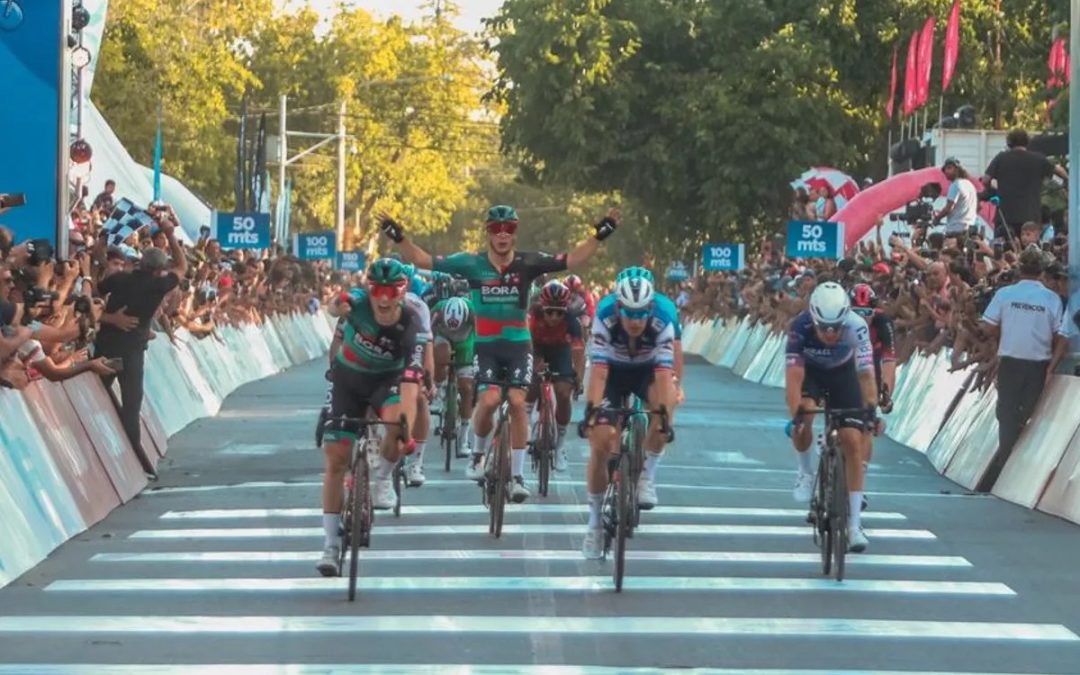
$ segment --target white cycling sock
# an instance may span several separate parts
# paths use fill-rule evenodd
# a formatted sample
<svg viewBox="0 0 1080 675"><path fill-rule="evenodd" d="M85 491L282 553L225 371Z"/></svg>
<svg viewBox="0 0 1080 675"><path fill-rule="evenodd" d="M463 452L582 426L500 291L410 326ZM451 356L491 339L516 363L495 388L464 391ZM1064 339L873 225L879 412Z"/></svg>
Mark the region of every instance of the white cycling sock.
<svg viewBox="0 0 1080 675"><path fill-rule="evenodd" d="M664 453L662 452L658 453L646 452L643 470L643 475L651 482L655 482L658 466Z"/></svg>
<svg viewBox="0 0 1080 675"><path fill-rule="evenodd" d="M418 464L422 466L424 453L428 439L421 440L417 440L415 450L411 457L411 464Z"/></svg>
<svg viewBox="0 0 1080 675"><path fill-rule="evenodd" d="M535 411L536 405L536 401L531 402L526 402L526 408L527 412L530 417L531 418Z"/></svg>
<svg viewBox="0 0 1080 675"><path fill-rule="evenodd" d="M511 455L511 472L512 476L523 476L527 449L522 449L513 449Z"/></svg>
<svg viewBox="0 0 1080 675"><path fill-rule="evenodd" d="M491 434L484 436L474 432L474 436L475 442L473 448L475 454L484 454L487 449Z"/></svg>
<svg viewBox="0 0 1080 675"><path fill-rule="evenodd" d="M796 451L799 469L802 474L813 474L812 461L812 453L808 450L806 451Z"/></svg>
<svg viewBox="0 0 1080 675"><path fill-rule="evenodd" d="M861 515L863 491L854 491L849 494L849 529L858 529L861 525Z"/></svg>
<svg viewBox="0 0 1080 675"><path fill-rule="evenodd" d="M557 430L557 437L555 446L557 450L562 449L565 439L567 432L568 425L558 425Z"/></svg>
<svg viewBox="0 0 1080 675"><path fill-rule="evenodd" d="M340 545L340 540L339 531L341 518L339 513L323 513L323 521L325 544L326 547Z"/></svg>
<svg viewBox="0 0 1080 675"><path fill-rule="evenodd" d="M375 476L377 480L389 480L397 463L391 461L380 455L379 460L379 465L375 472Z"/></svg>
<svg viewBox="0 0 1080 675"><path fill-rule="evenodd" d="M600 528L602 523L601 518L601 510L604 497L604 493L594 494L589 492L588 497L589 512L588 525L589 529L595 529Z"/></svg>

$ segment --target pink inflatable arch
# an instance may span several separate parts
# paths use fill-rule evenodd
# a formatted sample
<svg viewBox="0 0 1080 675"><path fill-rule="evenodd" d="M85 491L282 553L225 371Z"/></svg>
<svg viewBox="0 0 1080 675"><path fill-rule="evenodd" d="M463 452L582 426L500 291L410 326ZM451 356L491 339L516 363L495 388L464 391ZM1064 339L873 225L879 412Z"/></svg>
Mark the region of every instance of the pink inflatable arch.
<svg viewBox="0 0 1080 675"><path fill-rule="evenodd" d="M851 250L869 232L873 229L878 219L916 199L922 186L931 182L937 182L942 188L943 196L947 191L950 184L939 167L930 167L897 174L858 193L846 205L830 218L830 222L844 222L845 242L845 250ZM988 203L981 203L978 214L988 223L994 223L994 206ZM981 182L978 178L970 177L978 192L983 190Z"/></svg>

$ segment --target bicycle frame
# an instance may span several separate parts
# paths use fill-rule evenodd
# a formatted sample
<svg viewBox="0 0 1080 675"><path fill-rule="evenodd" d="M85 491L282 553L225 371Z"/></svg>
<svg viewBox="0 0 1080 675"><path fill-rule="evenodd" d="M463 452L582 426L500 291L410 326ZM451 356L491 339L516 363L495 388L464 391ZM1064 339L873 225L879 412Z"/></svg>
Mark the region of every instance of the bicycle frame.
<svg viewBox="0 0 1080 675"><path fill-rule="evenodd" d="M510 478L510 445L511 423L509 405L509 392L512 387L510 383L498 380L476 378L475 384L477 395L481 386L497 386L500 390L500 402L494 413L492 438L487 449L483 465L487 468L481 483L483 504L489 508L489 533L496 538L501 537L505 505L509 498L507 488Z"/></svg>

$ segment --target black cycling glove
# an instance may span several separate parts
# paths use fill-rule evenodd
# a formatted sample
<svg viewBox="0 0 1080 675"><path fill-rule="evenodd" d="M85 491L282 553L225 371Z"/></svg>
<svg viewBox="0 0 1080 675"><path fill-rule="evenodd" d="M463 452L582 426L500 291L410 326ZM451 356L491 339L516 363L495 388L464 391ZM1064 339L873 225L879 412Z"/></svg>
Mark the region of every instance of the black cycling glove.
<svg viewBox="0 0 1080 675"><path fill-rule="evenodd" d="M404 230L397 222L390 218L384 218L380 223L380 228L382 232L396 243L401 243L404 239Z"/></svg>
<svg viewBox="0 0 1080 675"><path fill-rule="evenodd" d="M605 217L595 225L595 238L599 241L603 241L613 234L617 228L618 225L616 221L610 217Z"/></svg>

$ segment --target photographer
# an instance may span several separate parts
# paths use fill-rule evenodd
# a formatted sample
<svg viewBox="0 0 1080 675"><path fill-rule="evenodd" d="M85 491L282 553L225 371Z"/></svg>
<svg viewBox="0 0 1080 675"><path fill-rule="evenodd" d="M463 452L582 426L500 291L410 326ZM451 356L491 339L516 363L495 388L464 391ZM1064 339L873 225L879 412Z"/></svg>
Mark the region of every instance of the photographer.
<svg viewBox="0 0 1080 675"><path fill-rule="evenodd" d="M172 257L156 247L143 252L138 268L133 271L116 272L103 279L98 286L98 292L107 299L105 313L118 315L114 323L103 322L95 343L95 355L107 357L118 372L116 376L107 376L102 379L108 390L114 377L119 379L122 402L117 405L126 434L149 475L155 475L141 445L140 417L143 395L143 375L145 351L150 337L150 324L166 295L178 286L187 269L187 262L183 248L175 234L179 222L170 206L150 210L169 245Z"/></svg>
<svg viewBox="0 0 1080 675"><path fill-rule="evenodd" d="M1008 149L995 156L988 166L983 181L984 186L995 189L1000 200L999 220L1004 222L1014 238L1019 238L1021 226L1028 221L1039 222L1042 211L1041 200L1043 181L1055 174L1067 183L1069 174L1061 167L1053 163L1043 154L1028 150L1030 140L1027 131L1016 128L1007 135L1006 144ZM994 236L1000 238L1006 238L1000 226Z"/></svg>
<svg viewBox="0 0 1080 675"><path fill-rule="evenodd" d="M950 183L946 197L947 201L945 207L934 215L934 224L946 219L945 230L946 237L952 237L963 238L970 230L976 226L977 218L977 192L966 171L957 158L949 156L944 163L941 169Z"/></svg>
<svg viewBox="0 0 1080 675"><path fill-rule="evenodd" d="M1042 252L1036 248L1029 248L1022 253L1019 260L1020 281L997 291L982 318L987 333L998 340L999 367L997 380L998 398L996 413L999 424L999 448L978 489L986 491L991 488L1008 459L1017 439L1033 413L1047 381L1062 357L1067 344L1061 298L1041 282L1044 270Z"/></svg>

